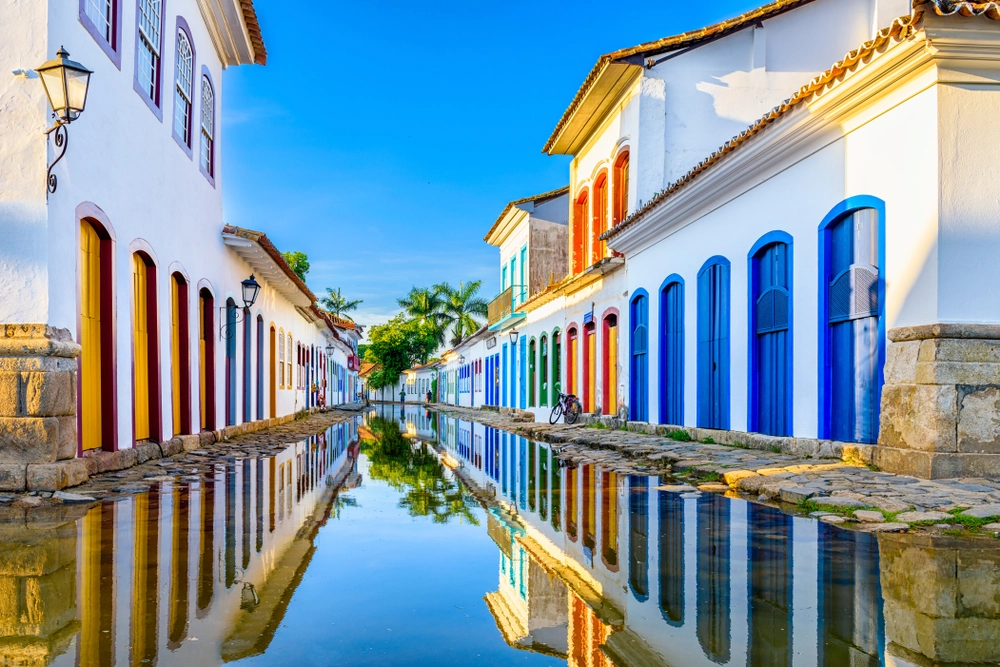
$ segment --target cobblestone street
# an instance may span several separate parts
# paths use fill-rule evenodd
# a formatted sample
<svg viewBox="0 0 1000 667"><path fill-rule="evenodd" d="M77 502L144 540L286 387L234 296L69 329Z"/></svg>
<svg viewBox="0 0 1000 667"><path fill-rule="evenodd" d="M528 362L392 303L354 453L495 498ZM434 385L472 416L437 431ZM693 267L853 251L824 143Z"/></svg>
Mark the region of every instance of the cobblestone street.
<svg viewBox="0 0 1000 667"><path fill-rule="evenodd" d="M699 442L680 442L661 435L586 426L533 422L528 413L504 414L491 410L473 410L441 406L442 411L454 417L470 419L532 439L557 445L560 458L575 463L597 463L621 474L639 473L671 476L684 483L660 487L682 493L714 492L770 504L795 505L820 520L872 532L894 532L912 529L930 532L970 530L988 534L1000 534L1000 481L981 478L930 481L882 472L859 460L799 457L784 453ZM854 451L844 447L845 459Z"/></svg>

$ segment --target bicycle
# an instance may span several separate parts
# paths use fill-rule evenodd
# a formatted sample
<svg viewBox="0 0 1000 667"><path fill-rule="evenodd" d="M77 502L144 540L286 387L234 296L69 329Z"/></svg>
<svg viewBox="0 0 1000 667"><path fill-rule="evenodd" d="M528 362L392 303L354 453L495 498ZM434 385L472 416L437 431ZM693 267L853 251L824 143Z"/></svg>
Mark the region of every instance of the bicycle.
<svg viewBox="0 0 1000 667"><path fill-rule="evenodd" d="M582 406L578 398L574 395L569 394L564 394L560 392L557 402L550 414L550 424L556 424L561 417L565 417L565 423L570 424L574 424L582 413Z"/></svg>

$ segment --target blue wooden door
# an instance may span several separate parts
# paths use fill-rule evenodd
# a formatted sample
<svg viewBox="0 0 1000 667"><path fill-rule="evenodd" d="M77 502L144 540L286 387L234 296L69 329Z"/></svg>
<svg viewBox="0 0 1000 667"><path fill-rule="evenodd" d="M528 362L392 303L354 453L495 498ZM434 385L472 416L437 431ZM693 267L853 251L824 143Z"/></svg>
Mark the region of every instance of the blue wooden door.
<svg viewBox="0 0 1000 667"><path fill-rule="evenodd" d="M648 408L648 299L644 294L633 298L630 316L632 330L630 343L631 351L630 380L630 420L645 422L649 420Z"/></svg>
<svg viewBox="0 0 1000 667"><path fill-rule="evenodd" d="M520 371L519 394L520 401L519 406L522 410L527 407L526 393L527 373L527 340L523 335L520 339Z"/></svg>
<svg viewBox="0 0 1000 667"><path fill-rule="evenodd" d="M753 258L752 276L753 302L753 323L752 340L753 350L751 430L777 436L791 435L790 395L790 305L789 246L784 243L773 243L762 248Z"/></svg>
<svg viewBox="0 0 1000 667"><path fill-rule="evenodd" d="M729 429L729 360L730 266L726 260L719 260L705 266L698 275L698 427Z"/></svg>
<svg viewBox="0 0 1000 667"><path fill-rule="evenodd" d="M684 333L683 282L670 282L661 292L661 347L660 370L660 409L659 420L661 424L680 425L684 423L683 408L684 376Z"/></svg>
<svg viewBox="0 0 1000 667"><path fill-rule="evenodd" d="M830 435L832 439L851 442L874 442L878 434L879 400L878 382L879 372L879 321L880 317L879 286L880 277L878 213L873 209L861 209L835 223L830 229L829 265L826 277L829 286L828 303L828 335L830 391Z"/></svg>
<svg viewBox="0 0 1000 667"><path fill-rule="evenodd" d="M226 309L226 418L227 425L235 425L237 421L236 376L237 312L235 302L231 298L227 300Z"/></svg>
<svg viewBox="0 0 1000 667"><path fill-rule="evenodd" d="M508 405L507 400L507 386L508 378L507 380L508 364L508 345L505 343L502 348L501 381L501 405L505 407Z"/></svg>

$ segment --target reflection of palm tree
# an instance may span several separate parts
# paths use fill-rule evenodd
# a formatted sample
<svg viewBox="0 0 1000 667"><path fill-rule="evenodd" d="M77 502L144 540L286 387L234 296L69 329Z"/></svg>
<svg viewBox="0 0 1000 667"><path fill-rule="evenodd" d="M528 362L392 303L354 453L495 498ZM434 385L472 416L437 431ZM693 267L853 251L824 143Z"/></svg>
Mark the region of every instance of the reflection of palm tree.
<svg viewBox="0 0 1000 667"><path fill-rule="evenodd" d="M432 333L436 342L439 346L444 344L446 328L450 321L444 310L445 302L438 290L433 290L413 287L407 296L397 301L407 314L410 320L417 323Z"/></svg>
<svg viewBox="0 0 1000 667"><path fill-rule="evenodd" d="M384 481L393 489L403 493L398 506L407 509L410 516L430 516L435 523L446 523L456 517L473 525L480 524L474 512L477 502L458 480L445 478L445 469L434 452L423 444L415 445L402 436L395 421L373 416L368 425L374 435L374 439L362 441L360 450L369 459L369 474L371 478Z"/></svg>
<svg viewBox="0 0 1000 667"><path fill-rule="evenodd" d="M478 280L468 283L461 282L456 290L447 283L438 284L434 287L444 298L443 310L452 324L452 345L457 346L466 338L475 333L481 325L476 317L485 318L488 314L488 303L481 298L477 297L482 282Z"/></svg>
<svg viewBox="0 0 1000 667"><path fill-rule="evenodd" d="M341 494L338 494L334 500L331 509L331 516L336 519L339 519L343 508L350 507L359 507L357 501L354 497Z"/></svg>

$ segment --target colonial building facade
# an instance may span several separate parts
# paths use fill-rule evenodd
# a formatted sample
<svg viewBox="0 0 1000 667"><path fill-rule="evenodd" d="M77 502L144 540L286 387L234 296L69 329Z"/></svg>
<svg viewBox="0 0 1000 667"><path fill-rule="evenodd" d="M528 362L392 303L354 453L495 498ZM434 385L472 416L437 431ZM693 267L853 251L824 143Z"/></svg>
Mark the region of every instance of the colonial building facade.
<svg viewBox="0 0 1000 667"><path fill-rule="evenodd" d="M676 428L710 428L719 442L746 442L750 434L823 442L877 443L872 460L884 469L930 477L1000 472L999 302L993 296L999 208L987 182L999 137L972 119L990 117L999 110L1000 15L994 3L911 0L780 0L721 24L602 55L545 145L546 153L572 155L568 190L510 203L485 239L500 248L501 293L491 307L489 327L498 334L500 352L487 357L486 377L499 387L487 404L532 410L546 417L558 390L579 395L585 411ZM558 202L562 214L541 216L564 225L565 245L533 254L532 221L543 202ZM564 277L555 272L537 292L526 277L538 261L565 262Z"/></svg>
<svg viewBox="0 0 1000 667"><path fill-rule="evenodd" d="M222 224L223 138L221 123L224 69L233 66L265 63L266 53L252 2L231 0L80 0L76 2L3 2L0 30L0 71L11 72L0 84L3 129L0 133L0 217L7 231L0 271L0 319L2 323L0 453L5 489L57 488L82 481L88 473L129 464L149 444L163 451L177 447L181 437L283 417L320 404L352 398L357 361L354 327L330 319L264 234ZM32 70L62 49L92 71L85 109L71 123L46 136L53 118L42 82Z"/></svg>

